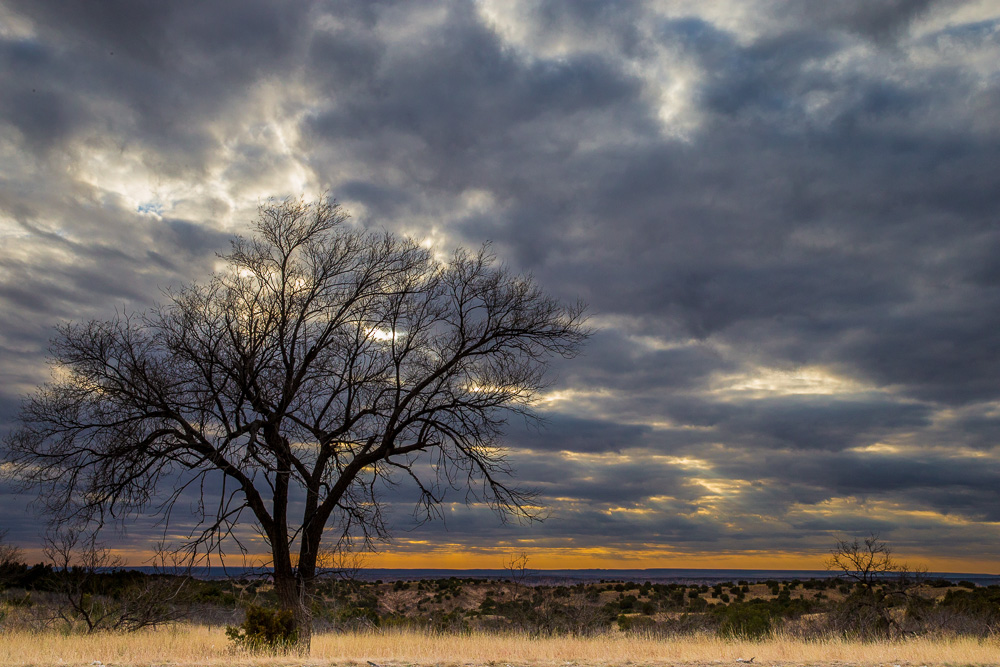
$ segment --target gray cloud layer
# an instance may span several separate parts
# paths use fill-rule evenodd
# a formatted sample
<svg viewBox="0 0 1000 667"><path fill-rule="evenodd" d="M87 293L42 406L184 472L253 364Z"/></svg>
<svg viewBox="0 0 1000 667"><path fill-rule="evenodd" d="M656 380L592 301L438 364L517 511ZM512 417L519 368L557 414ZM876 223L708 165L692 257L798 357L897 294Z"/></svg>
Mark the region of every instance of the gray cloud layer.
<svg viewBox="0 0 1000 667"><path fill-rule="evenodd" d="M428 239L443 249L491 240L503 258L562 298L588 300L599 331L583 357L557 367L558 381L541 407L551 423L546 432L510 433L520 479L548 499L554 519L529 528L494 527L473 509L449 519L447 539L474 547L529 537L538 544L656 549L824 551L836 535L878 529L902 550L984 561L1000 544L1000 225L1000 7L984 2L490 2L103 2L4 0L0 5L0 321L0 410L8 425L19 394L45 378L44 349L52 324L149 304L163 287L208 275L229 234L242 229L262 196L331 192L351 209L357 221ZM23 499L7 496L1 522L28 543L33 528L19 519ZM416 531L440 539L441 525Z"/></svg>

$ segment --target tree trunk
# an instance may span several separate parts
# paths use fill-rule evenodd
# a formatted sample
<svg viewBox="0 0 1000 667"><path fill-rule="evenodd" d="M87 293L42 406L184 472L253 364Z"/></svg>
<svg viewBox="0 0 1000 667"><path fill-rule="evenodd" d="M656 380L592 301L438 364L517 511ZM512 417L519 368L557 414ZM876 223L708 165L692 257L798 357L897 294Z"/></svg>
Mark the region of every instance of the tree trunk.
<svg viewBox="0 0 1000 667"><path fill-rule="evenodd" d="M291 476L291 464L287 458L288 442L273 428L266 428L265 439L270 447L277 455L277 468L275 472L273 504L274 526L273 532L270 536L272 547L274 585L280 609L292 612L297 638L295 651L307 656L311 647L312 621L303 580L292 564L287 526L287 518L289 483Z"/></svg>
<svg viewBox="0 0 1000 667"><path fill-rule="evenodd" d="M274 568L274 584L280 610L292 611L297 637L295 651L302 655L308 655L311 647L312 623L312 618L305 589L300 579L291 568Z"/></svg>

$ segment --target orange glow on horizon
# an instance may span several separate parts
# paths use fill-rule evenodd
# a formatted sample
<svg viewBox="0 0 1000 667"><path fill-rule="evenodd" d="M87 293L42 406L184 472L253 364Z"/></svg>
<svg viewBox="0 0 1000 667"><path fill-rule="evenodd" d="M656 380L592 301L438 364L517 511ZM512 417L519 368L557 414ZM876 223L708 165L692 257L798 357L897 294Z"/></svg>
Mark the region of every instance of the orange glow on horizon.
<svg viewBox="0 0 1000 667"><path fill-rule="evenodd" d="M504 569L511 556L523 553L528 557L527 568L541 570L574 569L730 569L757 570L825 570L828 554L777 552L688 553L651 551L638 553L596 549L554 550L514 548L493 553L439 550L424 552L384 552L367 556L364 567L399 569ZM979 558L924 558L899 554L897 561L916 567L924 567L933 572L953 572L973 574L1000 574L1000 563L994 560Z"/></svg>
<svg viewBox="0 0 1000 667"><path fill-rule="evenodd" d="M755 570L825 570L826 553L765 552L761 551L689 553L663 550L651 550L626 552L599 548L551 549L513 546L501 548L468 549L456 545L436 546L412 544L409 549L388 549L378 553L363 555L360 565L365 568L409 569L483 569L504 570L511 557L526 554L528 570L614 569L732 569ZM924 557L918 554L894 554L898 562L933 572L946 572L1000 575L1000 562L986 558ZM130 566L148 565L152 553L136 552L115 552ZM23 557L29 564L44 561L40 550L26 549ZM247 564L258 565L268 559L264 555L248 557ZM226 559L226 566L243 567L245 562L238 558ZM221 564L217 558L213 558L213 565Z"/></svg>

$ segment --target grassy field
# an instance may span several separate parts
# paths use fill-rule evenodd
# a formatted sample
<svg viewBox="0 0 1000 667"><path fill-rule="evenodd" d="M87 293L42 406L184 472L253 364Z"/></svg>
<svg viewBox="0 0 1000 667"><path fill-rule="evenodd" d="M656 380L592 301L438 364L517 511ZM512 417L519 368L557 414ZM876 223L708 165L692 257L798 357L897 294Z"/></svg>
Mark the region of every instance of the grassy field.
<svg viewBox="0 0 1000 667"><path fill-rule="evenodd" d="M737 659L755 658L754 665L887 665L1000 665L1000 637L988 640L920 638L897 642L867 644L834 640L808 641L779 637L761 641L728 641L709 636L682 637L675 639L651 638L614 633L593 637L535 638L517 634L439 634L404 631L328 634L314 635L312 653L307 657L264 657L233 653L222 630L185 625L133 634L65 635L55 632L42 633L12 632L0 633L0 665L92 665L97 661L108 666L227 665L368 665L369 661L382 665L486 666L495 667L534 665L548 667L642 665L737 665Z"/></svg>

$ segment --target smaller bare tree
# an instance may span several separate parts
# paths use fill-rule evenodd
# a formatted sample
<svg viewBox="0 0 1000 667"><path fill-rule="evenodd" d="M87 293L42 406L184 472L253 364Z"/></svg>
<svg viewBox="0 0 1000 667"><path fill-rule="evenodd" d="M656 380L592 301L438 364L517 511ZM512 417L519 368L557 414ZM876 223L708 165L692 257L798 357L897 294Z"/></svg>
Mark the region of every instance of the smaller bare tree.
<svg viewBox="0 0 1000 667"><path fill-rule="evenodd" d="M122 573L114 573L124 567L124 561L98 542L96 534L85 534L81 531L63 527L47 536L43 552L55 570L57 592L62 600L55 613L71 630L81 623L88 634L100 631L134 631L148 627L154 627L178 620L185 614L182 597L186 589L187 577L137 574L133 577L127 577Z"/></svg>
<svg viewBox="0 0 1000 667"><path fill-rule="evenodd" d="M510 554L504 562L504 566L508 573L511 581L518 585L523 584L529 572L527 565L529 559L526 553L522 552L518 554Z"/></svg>
<svg viewBox="0 0 1000 667"><path fill-rule="evenodd" d="M861 542L857 537L850 541L844 539L838 540L836 547L831 552L831 556L826 563L829 570L840 570L845 578L867 589L874 587L879 581L896 574L902 566L893 559L891 547L887 543L880 541L878 533L872 533Z"/></svg>
<svg viewBox="0 0 1000 667"><path fill-rule="evenodd" d="M8 530L0 530L0 567L5 568L22 562L23 556L23 552L20 547L10 544L7 540Z"/></svg>
<svg viewBox="0 0 1000 667"><path fill-rule="evenodd" d="M15 545L10 544L7 540L8 530L0 530L0 591L10 585L11 580L14 576L17 569L23 565L23 552L21 548Z"/></svg>
<svg viewBox="0 0 1000 667"><path fill-rule="evenodd" d="M504 567L507 571L509 575L509 579L513 586L513 592L515 600L519 599L522 590L529 573L528 566L528 557L526 553L522 552L518 554L510 554L504 562Z"/></svg>
<svg viewBox="0 0 1000 667"><path fill-rule="evenodd" d="M891 547L874 532L864 539L839 539L827 562L827 569L840 571L843 577L854 584L853 589L840 607L830 616L834 627L842 633L868 639L913 634L913 630L904 626L902 615L893 612L904 604L917 601L918 595L916 589L922 579L923 570L913 570L893 557Z"/></svg>

